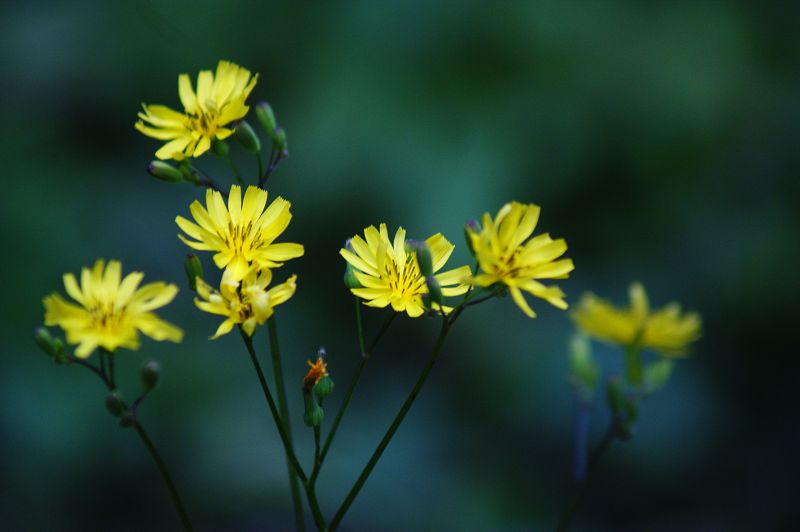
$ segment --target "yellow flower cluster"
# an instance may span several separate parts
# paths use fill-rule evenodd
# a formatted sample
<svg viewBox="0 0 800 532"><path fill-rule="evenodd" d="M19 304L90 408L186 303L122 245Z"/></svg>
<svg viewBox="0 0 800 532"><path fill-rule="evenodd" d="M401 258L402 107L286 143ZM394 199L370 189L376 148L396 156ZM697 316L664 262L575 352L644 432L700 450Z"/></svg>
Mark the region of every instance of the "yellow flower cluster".
<svg viewBox="0 0 800 532"><path fill-rule="evenodd" d="M157 317L152 311L166 305L173 300L179 289L175 285L157 282L139 287L144 275L138 271L121 277L121 262L98 259L92 269L82 268L80 286L72 273L64 274L63 279L66 292L76 303L69 302L56 293L44 297L45 315L45 326L60 326L66 333L67 342L78 346L74 354L79 358L88 358L97 347L113 352L118 348L139 349L139 332L157 340L181 341L183 336L182 330Z"/></svg>
<svg viewBox="0 0 800 532"><path fill-rule="evenodd" d="M681 306L673 302L658 310L651 310L648 298L643 286L638 282L632 284L629 289L630 302L628 308L617 308L610 303L589 293L584 295L572 316L579 327L587 334L603 341L628 347L650 348L668 357L680 357L688 354L688 346L700 338L702 325L700 316L696 313L681 315Z"/></svg>
<svg viewBox="0 0 800 532"><path fill-rule="evenodd" d="M227 317L212 338L216 338L231 331L234 325L240 325L247 334L252 336L256 326L264 323L273 313L274 307L286 301L294 294L296 287L296 275L280 285L267 289L272 280L272 269L282 266L285 261L302 256L305 250L300 243L274 243L291 221L290 203L279 196L267 207L268 192L254 186L248 187L243 198L240 186L232 184L226 205L219 191L207 190L205 207L195 200L189 207L196 224L178 215L175 221L189 238L178 235L183 242L194 249L216 252L213 257L214 262L223 272L219 290L213 290L203 279L198 279L196 305L202 310Z"/></svg>
<svg viewBox="0 0 800 532"><path fill-rule="evenodd" d="M149 137L167 141L156 153L156 158L181 160L188 157L199 157L210 149L212 142L216 139L222 140L233 134L233 129L224 126L244 117L250 108L244 103L255 86L258 75L254 76L246 69L227 61L219 61L215 74L208 70L201 71L198 75L196 93L187 74L180 74L178 81L179 97L184 108L183 113L162 105L143 105L143 111L138 114L140 120L135 123L136 129Z"/></svg>

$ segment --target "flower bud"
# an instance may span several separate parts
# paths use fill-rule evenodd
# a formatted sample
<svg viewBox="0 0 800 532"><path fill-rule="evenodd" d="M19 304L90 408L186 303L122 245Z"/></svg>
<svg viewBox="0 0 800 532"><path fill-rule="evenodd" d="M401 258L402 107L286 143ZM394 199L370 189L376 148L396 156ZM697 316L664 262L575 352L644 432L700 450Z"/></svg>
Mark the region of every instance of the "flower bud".
<svg viewBox="0 0 800 532"><path fill-rule="evenodd" d="M49 356L53 357L56 363L61 364L65 364L69 362L62 339L55 337L53 337L47 329L43 327L39 327L34 330L34 339L38 346Z"/></svg>
<svg viewBox="0 0 800 532"><path fill-rule="evenodd" d="M190 289L194 291L196 290L196 282L198 277L202 278L203 275L202 266L197 256L191 253L186 256L184 263L184 267Z"/></svg>
<svg viewBox="0 0 800 532"><path fill-rule="evenodd" d="M310 427L318 427L321 423L324 417L324 412L317 402L316 396L312 393L304 393L305 408L304 417L304 423Z"/></svg>
<svg viewBox="0 0 800 532"><path fill-rule="evenodd" d="M421 274L426 277L432 276L433 272L432 258L430 250L426 243L424 241L410 240L406 244L409 249L415 253Z"/></svg>
<svg viewBox="0 0 800 532"><path fill-rule="evenodd" d="M590 344L587 337L582 335L576 335L570 340L569 349L570 377L570 381L583 401L591 401L595 391L599 377L600 371L592 356Z"/></svg>
<svg viewBox="0 0 800 532"><path fill-rule="evenodd" d="M278 127L274 131L272 137L274 143L279 149L281 158L285 158L289 156L288 143L287 137L285 132L282 128Z"/></svg>
<svg viewBox="0 0 800 532"><path fill-rule="evenodd" d="M645 367L644 373L645 389L648 394L655 392L664 386L668 381L671 376L674 365L673 361L665 358L663 358L652 363Z"/></svg>
<svg viewBox="0 0 800 532"><path fill-rule="evenodd" d="M226 142L215 137L211 143L211 151L214 156L225 158L229 153L229 147Z"/></svg>
<svg viewBox="0 0 800 532"><path fill-rule="evenodd" d="M158 382L160 375L161 368L159 363L155 360L147 361L142 368L140 374L140 379L144 390L147 391L154 389Z"/></svg>
<svg viewBox="0 0 800 532"><path fill-rule="evenodd" d="M323 399L332 393L334 388L334 382L329 376L325 376L318 381L313 387L313 391L317 398L321 400Z"/></svg>
<svg viewBox="0 0 800 532"><path fill-rule="evenodd" d="M260 152L261 148L261 144L259 139L255 132L252 128L246 121L242 120L236 127L233 135L235 140L247 151L254 154Z"/></svg>
<svg viewBox="0 0 800 532"><path fill-rule="evenodd" d="M464 231L465 238L467 246L473 256L475 255L475 251L473 247L472 239L471 235L480 233L482 229L480 223L475 219L469 221L465 224Z"/></svg>
<svg viewBox="0 0 800 532"><path fill-rule="evenodd" d="M428 294L430 303L432 304L435 303L441 305L442 301L442 291L440 286L437 280L432 276L428 276L425 280L429 292Z"/></svg>
<svg viewBox="0 0 800 532"><path fill-rule="evenodd" d="M274 134L277 124L273 110L267 101L262 101L255 106L255 113L261 125L267 134L272 138Z"/></svg>
<svg viewBox="0 0 800 532"><path fill-rule="evenodd" d="M356 277L354 268L352 266L349 262L346 262L346 266L343 278L344 285L349 289L357 288L361 288L363 287ZM345 249L353 253L353 248L351 243L351 239L347 239L344 245Z"/></svg>
<svg viewBox="0 0 800 532"><path fill-rule="evenodd" d="M107 396L105 400L105 404L109 412L116 417L121 417L125 415L128 410L121 393L117 390L112 390Z"/></svg>
<svg viewBox="0 0 800 532"><path fill-rule="evenodd" d="M185 180L185 176L181 171L165 161L154 160L148 165L147 170L149 174L163 181L176 183L177 182L181 182Z"/></svg>

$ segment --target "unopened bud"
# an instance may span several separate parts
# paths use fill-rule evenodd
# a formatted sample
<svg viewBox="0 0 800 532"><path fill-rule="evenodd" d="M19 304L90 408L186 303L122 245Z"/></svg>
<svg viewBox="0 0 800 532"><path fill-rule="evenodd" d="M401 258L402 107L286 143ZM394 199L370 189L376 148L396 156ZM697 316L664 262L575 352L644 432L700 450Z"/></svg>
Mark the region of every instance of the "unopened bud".
<svg viewBox="0 0 800 532"><path fill-rule="evenodd" d="M278 127L274 129L272 137L274 143L279 149L280 154L281 158L285 158L289 156L288 142L287 137L285 132L282 128Z"/></svg>
<svg viewBox="0 0 800 532"><path fill-rule="evenodd" d="M475 255L475 251L473 241L473 236L477 236L482 230L480 223L476 220L470 220L465 224L464 231L465 238L467 246L473 256Z"/></svg>
<svg viewBox="0 0 800 532"><path fill-rule="evenodd" d="M105 404L109 412L116 417L123 417L127 412L127 407L121 394L118 390L112 390L107 396L105 400Z"/></svg>
<svg viewBox="0 0 800 532"><path fill-rule="evenodd" d="M188 254L184 260L184 267L190 289L194 291L196 290L196 282L198 277L202 278L203 273L202 266L198 257L193 254Z"/></svg>
<svg viewBox="0 0 800 532"><path fill-rule="evenodd" d="M312 393L304 393L305 406L304 419L305 424L310 427L318 427L321 423L324 417L324 412L317 402L316 396Z"/></svg>
<svg viewBox="0 0 800 532"><path fill-rule="evenodd" d="M276 119L272 108L265 100L255 106L255 113L261 125L267 134L272 138L277 125Z"/></svg>
<svg viewBox="0 0 800 532"><path fill-rule="evenodd" d="M149 391L156 387L159 380L161 368L159 363L153 359L144 364L140 373L140 377L141 383L145 391Z"/></svg>
<svg viewBox="0 0 800 532"><path fill-rule="evenodd" d="M181 171L165 161L154 160L148 165L147 170L149 174L163 181L176 183L177 182L181 182L185 180L185 176Z"/></svg>
<svg viewBox="0 0 800 532"><path fill-rule="evenodd" d="M415 253L421 274L426 277L432 276L433 272L432 256L429 248L424 241L409 240L406 245Z"/></svg>
<svg viewBox="0 0 800 532"><path fill-rule="evenodd" d="M261 144L259 139L255 132L252 128L246 121L242 120L235 128L234 139L247 151L254 154L260 152L261 148Z"/></svg>
<svg viewBox="0 0 800 532"><path fill-rule="evenodd" d="M328 376L323 377L314 385L313 390L314 394L321 400L323 399L332 393L334 388L334 381Z"/></svg>
<svg viewBox="0 0 800 532"><path fill-rule="evenodd" d="M428 276L426 279L426 284L429 292L428 294L430 303L435 303L441 305L442 301L442 293L441 288L438 281L432 276Z"/></svg>
<svg viewBox="0 0 800 532"><path fill-rule="evenodd" d="M215 137L211 143L211 150L212 154L218 157L226 157L229 153L229 147L226 142Z"/></svg>

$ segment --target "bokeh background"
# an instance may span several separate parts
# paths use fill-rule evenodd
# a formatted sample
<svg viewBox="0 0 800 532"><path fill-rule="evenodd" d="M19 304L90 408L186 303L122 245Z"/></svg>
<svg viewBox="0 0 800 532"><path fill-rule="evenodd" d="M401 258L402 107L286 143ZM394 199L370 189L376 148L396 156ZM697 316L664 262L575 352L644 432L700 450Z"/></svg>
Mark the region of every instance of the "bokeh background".
<svg viewBox="0 0 800 532"><path fill-rule="evenodd" d="M646 402L633 440L615 445L597 471L576 521L575 530L780 530L797 523L797 373L789 366L796 350L798 179L800 172L800 9L797 3L689 2L382 3L152 2L29 2L0 6L3 183L0 206L3 271L0 374L1 517L6 530L175 530L179 525L154 466L134 434L119 428L103 407L104 389L82 368L57 366L34 347L29 332L42 321L41 296L62 288L61 276L101 257L122 259L125 268L184 285L182 261L186 252L173 221L202 191L153 179L144 170L158 144L132 129L140 102L178 105L176 75L212 67L225 57L262 74L251 101L270 100L289 136L291 156L271 179L270 192L292 199L295 218L285 238L306 244L307 255L283 269L299 273L299 292L278 314L286 369L294 390L318 346L325 345L338 391L329 402L336 406L358 359L352 301L341 284L343 240L371 223L401 224L419 238L440 230L457 245L453 265L469 260L462 241L462 223L513 199L542 205L541 229L566 239L577 270L561 284L572 302L586 289L622 302L630 280L644 281L655 305L675 300L704 314L705 333L692 359L682 361L666 389ZM551 530L570 496L575 400L567 379L566 341L573 328L567 315L538 301L539 320L528 320L506 299L472 309L452 333L439 366L344 522L347 530ZM182 346L145 342L141 351L120 353L117 367L129 396L136 393L138 368L148 357L162 361L163 383L142 408L143 421L169 463L199 530L289 530L293 524L280 445L246 354L235 335L209 343L218 320L195 309L185 288L162 315L187 329ZM327 461L319 486L322 508L331 516L413 383L437 330L434 321L400 319L373 358ZM311 435L301 422L301 394L291 394L298 453L309 463ZM620 369L617 351L597 347L606 377ZM600 403L592 413L592 441L605 430L608 413ZM369 309L366 329L375 331L385 313ZM252 174L255 162L236 150L237 163ZM200 164L212 174L227 175L211 157ZM264 334L255 337L266 358Z"/></svg>

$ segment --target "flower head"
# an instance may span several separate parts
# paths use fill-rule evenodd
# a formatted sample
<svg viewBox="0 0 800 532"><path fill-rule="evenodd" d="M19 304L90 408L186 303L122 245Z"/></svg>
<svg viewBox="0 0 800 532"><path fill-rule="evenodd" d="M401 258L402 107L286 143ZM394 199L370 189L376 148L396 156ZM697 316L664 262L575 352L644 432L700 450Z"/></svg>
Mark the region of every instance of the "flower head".
<svg viewBox="0 0 800 532"><path fill-rule="evenodd" d="M161 105L143 105L143 111L138 114L140 120L135 123L136 129L150 137L167 141L156 153L156 158L181 160L187 157L198 157L209 149L214 138L222 140L234 133L232 128L223 127L244 117L250 108L244 103L257 82L257 75L253 76L250 71L230 62L220 60L217 66L216 75L209 70L200 71L197 78L197 92L193 88L188 74L180 74L178 81L178 90L180 99L184 109L183 113Z"/></svg>
<svg viewBox="0 0 800 532"><path fill-rule="evenodd" d="M241 188L234 184L230 190L227 207L224 202L221 193L209 189L206 193L206 208L195 200L190 206L190 211L197 224L193 223L180 216L176 217L176 223L193 241L179 235L181 240L193 249L217 251L213 258L216 265L226 270L233 281L241 280L253 264L262 269L279 267L287 260L302 256L304 252L303 245L295 243L272 243L285 230L291 220L290 203L279 196L265 209L268 193L258 187L248 186L242 201Z"/></svg>
<svg viewBox="0 0 800 532"><path fill-rule="evenodd" d="M303 389L309 391L323 378L329 376L327 368L327 364L321 356L318 356L316 362L306 361L310 368L303 380Z"/></svg>
<svg viewBox="0 0 800 532"><path fill-rule="evenodd" d="M424 313L423 296L428 293L426 281L419 268L415 250L406 247L405 231L402 227L398 229L392 242L389 237L385 223L377 230L373 225L365 229L363 238L357 235L350 240L352 249L341 249L340 254L354 269L355 277L363 287L350 289L353 294L366 300L367 305L381 308L390 305L397 312L405 312L411 317L418 317ZM468 278L470 271L467 265L434 275L442 289L442 295L446 297L456 296L465 293L469 287L464 281ZM455 247L438 232L425 241L431 253L434 273L442 269ZM445 311L449 311L448 307L443 307Z"/></svg>
<svg viewBox="0 0 800 532"><path fill-rule="evenodd" d="M197 278L196 288L200 299L195 299L196 306L206 312L227 317L211 339L215 339L231 331L235 325L240 325L246 334L252 337L256 326L265 323L274 313L274 308L291 298L296 289L296 275L292 275L286 282L267 289L272 280L271 270L258 271L252 267L242 280L236 280L229 271L223 273L219 291L214 289L201 279Z"/></svg>
<svg viewBox="0 0 800 532"><path fill-rule="evenodd" d="M555 260L566 252L567 246L563 239L553 240L546 233L530 238L538 221L540 208L533 204L525 205L512 201L501 208L493 220L488 212L483 215L481 226L475 224L466 226L467 236L481 272L471 280L475 285L485 287L500 283L507 287L515 303L527 315L532 318L536 315L522 295L522 291L543 299L560 309L566 309L565 294L556 286L546 286L537 280L544 279L565 279L574 268L572 259Z"/></svg>
<svg viewBox="0 0 800 532"><path fill-rule="evenodd" d="M589 335L606 342L629 346L634 345L655 350L670 358L687 355L689 344L701 338L701 319L698 313L689 313L682 316L680 305L673 302L660 309L651 311L646 292L639 282L631 284L629 291L630 305L626 308L618 308L592 294L585 294L572 315L579 328Z"/></svg>
<svg viewBox="0 0 800 532"><path fill-rule="evenodd" d="M175 285L157 282L138 287L144 277L141 272L133 272L121 279L121 263L113 260L106 265L103 259L98 259L92 269L82 268L80 286L72 273L64 274L63 279L66 292L77 304L67 301L58 292L47 296L43 300L45 311L45 326L60 326L66 333L67 342L78 346L74 354L80 358L87 358L98 346L108 351L114 351L120 347L136 350L140 346L139 332L159 341L167 340L180 343L183 336L182 330L160 319L151 311L164 306L173 300L179 289Z"/></svg>

